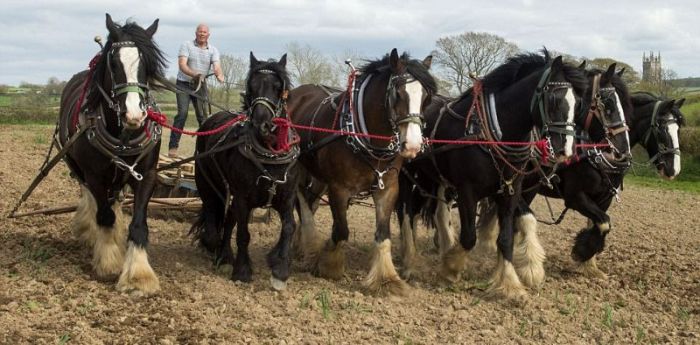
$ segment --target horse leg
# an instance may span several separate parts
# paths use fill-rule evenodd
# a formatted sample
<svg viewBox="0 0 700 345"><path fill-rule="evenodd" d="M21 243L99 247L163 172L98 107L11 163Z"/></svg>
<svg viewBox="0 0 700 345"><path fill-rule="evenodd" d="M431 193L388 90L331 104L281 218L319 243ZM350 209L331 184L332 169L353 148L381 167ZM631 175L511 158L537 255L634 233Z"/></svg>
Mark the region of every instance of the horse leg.
<svg viewBox="0 0 700 345"><path fill-rule="evenodd" d="M400 248L402 267L402 277L407 280L417 275L422 265L423 261L416 249L416 223L419 217L416 213L414 207L418 200L414 197L417 192L412 190L412 184L406 179L399 178L399 201L396 202L396 210L399 223L401 244Z"/></svg>
<svg viewBox="0 0 700 345"><path fill-rule="evenodd" d="M317 257L323 245L322 237L316 232L315 225L314 212L311 208L310 201L306 199L303 192L299 188L296 192L296 207L299 217L298 229L294 233L292 241L293 254L304 261L307 261L311 258Z"/></svg>
<svg viewBox="0 0 700 345"><path fill-rule="evenodd" d="M215 263L217 266L222 265L233 265L235 261L235 257L231 246L232 230L236 224L236 217L232 209L229 209L226 215L226 217L223 223L223 235L220 241L219 247L216 251L217 255L216 256Z"/></svg>
<svg viewBox="0 0 700 345"><path fill-rule="evenodd" d="M291 239L296 226L293 213L294 205L294 198L291 190L283 196L288 200L282 200L282 205L275 208L280 215L281 225L281 230L280 237L276 245L267 255L267 262L272 274L270 281L273 288L278 291L286 289L287 280L290 274L290 266L291 260L289 251Z"/></svg>
<svg viewBox="0 0 700 345"><path fill-rule="evenodd" d="M139 183L133 180L131 186L134 191L134 202L132 220L129 226L128 244L128 248L122 271L117 284L117 290L124 292L131 292L135 296L145 296L153 294L160 290L159 280L149 263L146 249L148 242L147 207L155 185L156 175L155 169L151 169L143 174L143 179Z"/></svg>
<svg viewBox="0 0 700 345"><path fill-rule="evenodd" d="M72 231L74 236L81 242L91 247L95 244L97 234L95 233L98 229L96 219L97 207L97 203L91 192L85 185L81 184L81 196L72 221Z"/></svg>
<svg viewBox="0 0 700 345"><path fill-rule="evenodd" d="M492 199L487 198L480 201L478 209L478 215L477 230L478 234L477 239L476 251L485 255L488 255L497 252L497 246L496 244L499 231L498 224L498 219L496 206Z"/></svg>
<svg viewBox="0 0 700 345"><path fill-rule="evenodd" d="M515 266L517 274L528 287L537 287L543 282L545 274L543 264L545 257L545 252L538 239L537 234L537 221L532 212L527 205L521 202L516 211L515 219L514 258L513 262Z"/></svg>
<svg viewBox="0 0 700 345"><path fill-rule="evenodd" d="M438 200L436 200L437 204L436 211L434 215L434 222L436 226L436 234L438 238L438 247L440 256L444 256L454 245L457 241L457 234L451 223L451 206L449 202L444 202L440 200L446 200L446 186L440 183L437 193Z"/></svg>
<svg viewBox="0 0 700 345"><path fill-rule="evenodd" d="M578 192L574 196L565 198L566 206L579 212L588 218L592 224L588 227L583 229L577 234L572 251L572 258L581 266L581 271L584 275L589 277L605 279L608 276L598 268L595 259L595 255L603 250L605 243L605 239L611 228L609 216L586 194L582 192Z"/></svg>
<svg viewBox="0 0 700 345"><path fill-rule="evenodd" d="M232 280L246 282L251 282L253 273L251 265L251 261L249 255L248 248L250 240L250 233L248 229L248 224L251 210L242 198L234 200L232 209L235 213L236 223L237 229L236 236L237 252L235 258L232 274Z"/></svg>
<svg viewBox="0 0 700 345"><path fill-rule="evenodd" d="M100 181L90 177L87 181L87 188L83 188L83 199L80 203L84 205L83 212L90 212L94 210L91 221L82 223L85 227L94 222L94 230L84 230L80 237L93 243L93 253L92 266L99 279L112 280L118 276L121 271L124 260L125 244L125 237L122 212L120 202L110 201L110 195L107 187ZM76 219L87 218L87 214L76 215ZM77 233L81 227L76 227Z"/></svg>
<svg viewBox="0 0 700 345"><path fill-rule="evenodd" d="M331 239L329 239L321 250L315 263L314 273L322 277L338 280L343 277L345 269L345 249L349 235L349 231L346 216L350 195L349 191L341 186L331 185L328 193L331 210L333 217L333 225Z"/></svg>
<svg viewBox="0 0 700 345"><path fill-rule="evenodd" d="M468 251L472 250L476 243L475 221L476 213L476 202L469 192L465 191L459 195L458 203L460 222L459 245L455 245L447 251L442 257L442 263L440 271L441 277L449 282L455 283L459 278L467 263L468 257Z"/></svg>
<svg viewBox="0 0 700 345"><path fill-rule="evenodd" d="M517 198L514 196L508 196L500 195L495 198L497 204L500 229L497 241L497 246L499 253L497 267L491 282L488 293L493 296L498 295L508 299L521 300L526 297L526 291L519 279L517 274L513 265L513 217L515 205Z"/></svg>
<svg viewBox="0 0 700 345"><path fill-rule="evenodd" d="M376 217L375 246L372 253L370 271L362 284L371 292L374 293L385 292L391 295L400 296L404 296L408 294L409 287L399 276L392 261L391 250L390 227L390 220L398 195L398 181L394 179L394 183L389 183L384 189L376 191L372 193L375 205Z"/></svg>

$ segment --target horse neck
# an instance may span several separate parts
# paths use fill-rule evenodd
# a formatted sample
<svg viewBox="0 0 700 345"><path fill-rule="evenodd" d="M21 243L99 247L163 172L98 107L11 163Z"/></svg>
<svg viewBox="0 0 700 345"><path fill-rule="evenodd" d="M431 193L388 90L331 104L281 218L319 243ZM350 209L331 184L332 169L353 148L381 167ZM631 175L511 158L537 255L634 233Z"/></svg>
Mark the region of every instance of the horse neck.
<svg viewBox="0 0 700 345"><path fill-rule="evenodd" d="M504 89L496 92L496 109L499 123L501 127L502 135L503 140L522 140L528 137L534 125L533 117L538 115L539 111L537 107L531 113L530 108L530 103L540 77L540 72L520 80ZM487 93L484 97L488 97Z"/></svg>
<svg viewBox="0 0 700 345"><path fill-rule="evenodd" d="M369 83L365 88L363 99L362 110L367 130L370 134L386 136L390 136L394 134L390 121L390 111L386 105L386 91L390 75L383 74L373 76ZM371 141L372 145L385 145L388 144L384 141L372 139Z"/></svg>
<svg viewBox="0 0 700 345"><path fill-rule="evenodd" d="M644 137L649 130L651 126L651 113L649 110L653 111L653 102L652 106L646 105L638 107L634 107L634 110L632 112L632 118L629 119L630 125L629 137L630 143L630 147L634 147L638 143L646 148L646 144L644 141Z"/></svg>

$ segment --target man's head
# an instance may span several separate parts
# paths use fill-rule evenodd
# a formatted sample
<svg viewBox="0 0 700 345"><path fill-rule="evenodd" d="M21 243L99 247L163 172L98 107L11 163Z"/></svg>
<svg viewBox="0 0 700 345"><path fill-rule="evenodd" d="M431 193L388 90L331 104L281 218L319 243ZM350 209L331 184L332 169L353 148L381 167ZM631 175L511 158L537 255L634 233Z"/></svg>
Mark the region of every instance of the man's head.
<svg viewBox="0 0 700 345"><path fill-rule="evenodd" d="M208 39L210 35L208 25L202 23L197 26L195 34L196 34L196 40L197 44L201 45L205 45L208 43Z"/></svg>

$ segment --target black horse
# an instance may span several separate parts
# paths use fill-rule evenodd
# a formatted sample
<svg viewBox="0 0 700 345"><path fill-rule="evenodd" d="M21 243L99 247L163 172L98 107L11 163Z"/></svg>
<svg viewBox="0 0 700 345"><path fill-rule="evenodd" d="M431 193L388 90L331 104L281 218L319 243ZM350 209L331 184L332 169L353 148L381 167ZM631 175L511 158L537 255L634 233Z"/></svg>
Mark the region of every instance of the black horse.
<svg viewBox="0 0 700 345"><path fill-rule="evenodd" d="M600 80L603 91L610 83L618 97L603 92L597 97L606 103L602 112L605 116L598 121L594 120L587 133L593 142L606 141L610 143L613 150L623 155L617 158L605 153L588 150L581 152L581 160L557 171L559 182L553 183L550 188L541 187L538 179L530 179L526 183L530 191L524 194L523 204L518 208L519 222L516 222L517 231L522 233L523 253L533 253L533 245L537 245L535 233L536 221L528 207L537 192L546 196L564 199L566 207L578 211L589 219L589 225L577 234L572 251L572 258L581 265L583 275L605 279L606 275L597 267L595 256L604 250L606 236L611 229L609 217L607 211L613 199L620 192L624 176L629 165L623 137L627 137L627 133L615 130L614 123L621 127L621 118L617 117L614 111L608 113L607 109L614 109L616 99L621 111L629 121L629 147L639 143L643 145L662 176L676 176L680 169L680 155L678 137L678 127L685 122L679 109L684 100L663 100L650 94L644 93L629 95L621 77L622 71L611 76L610 68ZM478 234L487 244L493 236L493 212L484 211L485 226ZM593 70L586 72L590 75L602 75L602 71ZM544 278L544 273L539 263L537 272Z"/></svg>
<svg viewBox="0 0 700 345"><path fill-rule="evenodd" d="M248 226L251 209L259 207L273 207L279 214L282 222L281 233L278 243L267 255L267 261L272 271L271 284L277 290L285 289L290 272L289 244L296 225L293 214L298 175L296 164L299 148L294 141L297 137L294 131L283 126L278 120L287 118L286 103L290 82L286 67L286 54L278 61L258 61L251 51L243 109L249 114L247 119L216 135L197 137L196 150L198 155L209 154L209 156L196 159L195 180L203 205L198 219L191 230L204 248L216 254L216 262L233 265L232 279L247 282L252 281L252 271L248 248L250 237ZM225 111L214 114L201 125L200 132L212 130L230 122L236 115ZM238 251L235 258L231 248L232 228L237 225L236 240ZM291 147L280 147L280 135L285 143Z"/></svg>
<svg viewBox="0 0 700 345"><path fill-rule="evenodd" d="M120 274L116 289L123 291L133 291L137 294L150 294L159 290L159 281L148 262L146 248L148 241L147 208L156 180L156 166L160 145L161 126L147 118L147 108L155 105L149 93L155 82L164 83L165 58L152 38L157 29L158 20L145 30L136 24L129 22L122 26L115 24L108 13L105 22L110 35L101 53L94 59L90 70L74 75L64 89L61 100L60 116L58 122L59 143L63 146L70 145L65 160L74 176L80 181L82 196L73 221L73 233L93 248L92 266L99 278L113 277ZM127 183L134 192L134 210L128 233L128 251L126 247L127 234L121 211L120 192Z"/></svg>
<svg viewBox="0 0 700 345"><path fill-rule="evenodd" d="M401 55L394 49L382 59L371 61L361 68L356 81L347 92L338 92L316 85L303 85L291 91L289 107L295 123L335 130L339 129L364 135L375 135L393 138L389 140L312 132L302 133L302 145L304 152L299 159L315 181L310 187L317 192L309 199L305 196L298 197L301 204L301 248L307 256L313 257L315 274L332 279L341 279L345 270L345 248L349 234L346 212L351 198L361 193L372 194L376 208L375 244L369 273L364 283L370 291L406 295L408 286L397 274L391 258L390 218L398 193L398 173L405 158L415 157L422 145L421 123L423 110L436 90L436 83L428 71L432 60L431 55L422 61L412 59L405 53ZM332 236L322 249L309 241L319 238L309 225L313 219L308 204L314 205L319 193L326 185L333 218Z"/></svg>
<svg viewBox="0 0 700 345"><path fill-rule="evenodd" d="M551 60L546 50L544 56L536 54L524 54L513 57L483 78L483 93L470 89L455 101L437 100L426 109L427 133L431 133L431 139L472 139L485 137L489 140L531 142L531 131L535 126L547 140L549 148L557 162L562 162L573 154L574 114L577 99L583 95L587 87L585 76L576 67L563 63L561 56ZM513 234L512 225L515 208L520 196L524 170L531 153L531 147L522 148L501 146L449 145L435 146L423 156L406 165L406 173L402 178L414 179L418 183L417 187L426 191L437 190L437 184L447 185L456 191L461 223L459 243L444 254L441 275L449 281L455 281L466 263L468 251L474 247L476 241L475 222L477 201L490 195L495 198L501 227L498 237L499 263L489 291L512 299L525 296L525 291L513 267ZM478 97L481 109L489 107L492 116L471 112L473 97ZM401 201L410 204L410 189L401 194L408 197ZM412 220L401 217L404 223ZM429 181L428 186L418 181Z"/></svg>

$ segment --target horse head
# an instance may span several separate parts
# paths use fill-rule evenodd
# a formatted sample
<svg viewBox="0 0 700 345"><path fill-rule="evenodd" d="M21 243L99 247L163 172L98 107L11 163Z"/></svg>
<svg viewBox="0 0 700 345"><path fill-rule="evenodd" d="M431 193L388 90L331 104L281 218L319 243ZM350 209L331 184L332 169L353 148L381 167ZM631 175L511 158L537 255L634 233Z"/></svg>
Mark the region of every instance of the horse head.
<svg viewBox="0 0 700 345"><path fill-rule="evenodd" d="M436 92L435 83L428 71L432 62L432 56L430 55L420 62L408 59L406 54L399 57L397 50L393 49L390 54L389 59L391 74L386 93L386 105L389 112L392 125L398 127L400 155L405 158L415 158L422 148L422 138L423 112L426 106L430 104L432 95Z"/></svg>
<svg viewBox="0 0 700 345"><path fill-rule="evenodd" d="M621 77L621 73L615 73L616 63L612 63L605 72L596 68L586 71L590 84L581 104L581 114L584 125L584 130L588 132L592 142L609 144L609 148L603 151L604 158L611 164L628 167L630 163L631 157L629 130L626 119L632 113L630 97L626 86Z"/></svg>
<svg viewBox="0 0 700 345"><path fill-rule="evenodd" d="M158 18L145 30L134 23L128 23L122 26L114 23L110 15L106 13L106 26L109 32L109 36L102 53L102 75L96 74L95 78L102 78L101 83L98 79L96 87L103 88L97 94L107 99L110 108L119 115L119 121L125 129L133 130L141 128L144 124L147 114L146 110L149 103L149 86L152 79L162 78L165 65L163 55L153 41L152 38L158 27Z"/></svg>
<svg viewBox="0 0 700 345"><path fill-rule="evenodd" d="M551 150L557 162L562 162L570 158L574 152L574 142L575 112L576 106L585 90L585 80L581 85L582 72L576 67L563 63L561 55L550 61L547 51L544 55L549 62L540 75L540 79L531 103L531 112L540 114L534 118L535 124L540 130L541 135L549 141Z"/></svg>
<svg viewBox="0 0 700 345"><path fill-rule="evenodd" d="M274 126L273 119L277 117L286 117L285 113L287 97L290 86L290 81L286 68L287 56L285 53L278 62L272 59L267 61L258 61L252 52L250 54L250 63L248 75L246 81L246 91L244 101L244 109L248 110L248 115L253 126L263 141L269 142L275 138L273 133Z"/></svg>

